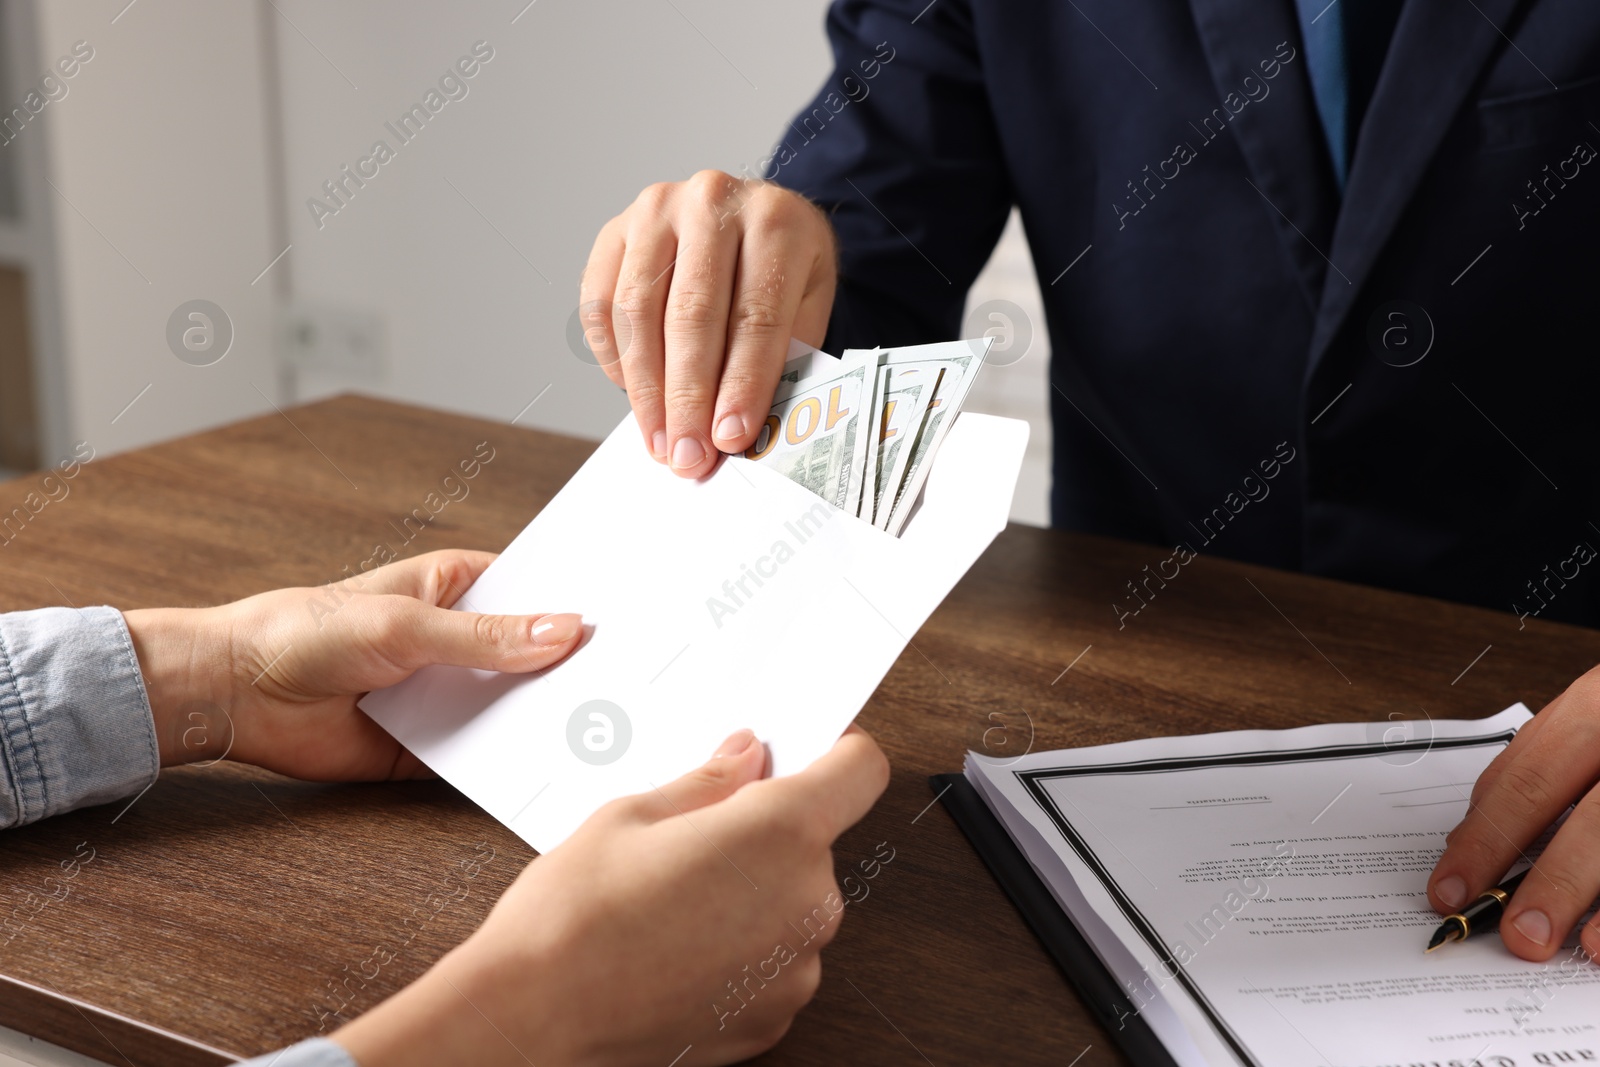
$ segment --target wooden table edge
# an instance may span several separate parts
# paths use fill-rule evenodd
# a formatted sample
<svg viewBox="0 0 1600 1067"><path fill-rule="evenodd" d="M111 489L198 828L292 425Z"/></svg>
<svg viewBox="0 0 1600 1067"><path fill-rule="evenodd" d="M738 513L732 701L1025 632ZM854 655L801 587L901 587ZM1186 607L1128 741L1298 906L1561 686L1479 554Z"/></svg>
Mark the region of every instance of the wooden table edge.
<svg viewBox="0 0 1600 1067"><path fill-rule="evenodd" d="M168 1029L151 1025L58 991L0 974L0 1024L30 1036L44 1019L53 1016L66 1025L49 1026L50 1038L38 1038L105 1063L117 1062L107 1058L107 1046L116 1058L132 1063L130 1052L178 1067L200 1067L239 1062L241 1056L205 1044Z"/></svg>

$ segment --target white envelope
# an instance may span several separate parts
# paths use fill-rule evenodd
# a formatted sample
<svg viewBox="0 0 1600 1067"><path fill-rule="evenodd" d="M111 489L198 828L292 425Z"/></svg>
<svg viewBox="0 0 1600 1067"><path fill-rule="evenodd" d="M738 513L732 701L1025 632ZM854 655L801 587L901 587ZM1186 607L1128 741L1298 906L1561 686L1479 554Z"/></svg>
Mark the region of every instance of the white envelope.
<svg viewBox="0 0 1600 1067"><path fill-rule="evenodd" d="M726 736L747 726L769 747L774 775L797 772L827 751L863 706L914 634L1005 525L1028 434L1027 423L963 411L937 454L919 510L896 539L756 463L733 457L700 482L679 478L647 456L632 416L625 418L570 481L465 594L458 609L493 613L581 612L592 632L568 659L536 677L448 667L426 667L398 686L366 696L360 707L426 764L542 853L559 844L607 800L661 786L703 763Z"/></svg>

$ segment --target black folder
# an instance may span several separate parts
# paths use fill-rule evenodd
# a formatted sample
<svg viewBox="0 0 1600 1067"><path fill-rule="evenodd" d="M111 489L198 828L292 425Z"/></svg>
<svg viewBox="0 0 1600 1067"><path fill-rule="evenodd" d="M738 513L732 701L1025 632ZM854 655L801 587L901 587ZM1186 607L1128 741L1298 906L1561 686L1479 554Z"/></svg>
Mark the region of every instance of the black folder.
<svg viewBox="0 0 1600 1067"><path fill-rule="evenodd" d="M930 783L948 812L1082 1000L1123 1053L1141 1067L1177 1067L1175 1061L1139 1011L1056 900L1002 824L962 773L931 776Z"/></svg>

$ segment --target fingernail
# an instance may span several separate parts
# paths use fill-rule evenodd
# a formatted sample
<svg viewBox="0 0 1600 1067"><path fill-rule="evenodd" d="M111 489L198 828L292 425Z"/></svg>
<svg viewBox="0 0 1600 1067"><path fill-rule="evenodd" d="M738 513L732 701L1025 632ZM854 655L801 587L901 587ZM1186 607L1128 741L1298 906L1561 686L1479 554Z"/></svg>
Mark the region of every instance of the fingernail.
<svg viewBox="0 0 1600 1067"><path fill-rule="evenodd" d="M673 449L672 456L672 465L674 469L682 470L694 467L703 461L705 454L704 450L700 443L692 436L686 436L679 439Z"/></svg>
<svg viewBox="0 0 1600 1067"><path fill-rule="evenodd" d="M1513 926L1525 937L1537 945L1543 946L1548 943L1551 932L1551 924L1549 919L1543 912L1536 909L1531 909L1522 913L1513 920Z"/></svg>
<svg viewBox="0 0 1600 1067"><path fill-rule="evenodd" d="M1436 896L1448 907L1453 909L1458 908L1465 902L1466 894L1466 887L1463 879L1458 876L1449 876L1438 883L1435 888Z"/></svg>
<svg viewBox="0 0 1600 1067"><path fill-rule="evenodd" d="M652 437L652 452L657 461L664 460L666 456L667 440L665 432L657 430Z"/></svg>
<svg viewBox="0 0 1600 1067"><path fill-rule="evenodd" d="M541 647L553 647L567 643L579 634L582 624L582 618L579 614L564 613L544 616L535 622L531 631L531 637L534 644Z"/></svg>
<svg viewBox="0 0 1600 1067"><path fill-rule="evenodd" d="M746 428L741 417L731 413L726 415L718 422L715 435L720 441L730 442L740 439L744 436Z"/></svg>
<svg viewBox="0 0 1600 1067"><path fill-rule="evenodd" d="M724 758L736 756L747 750L754 743L755 735L751 729L741 729L726 739L714 754L713 758Z"/></svg>

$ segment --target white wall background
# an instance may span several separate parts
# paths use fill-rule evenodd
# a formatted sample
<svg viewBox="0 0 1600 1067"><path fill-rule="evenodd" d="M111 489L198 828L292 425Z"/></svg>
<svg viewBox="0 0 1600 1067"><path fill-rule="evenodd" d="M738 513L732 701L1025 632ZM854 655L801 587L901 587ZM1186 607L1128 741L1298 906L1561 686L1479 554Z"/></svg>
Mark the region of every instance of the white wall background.
<svg viewBox="0 0 1600 1067"><path fill-rule="evenodd" d="M819 85L829 66L820 28L824 2L736 5L725 0L660 0L609 6L556 0L410 6L402 19L380 3L347 3L333 10L315 0L277 0L285 16L280 52L286 130L292 276L296 295L380 311L387 325L388 374L383 393L509 420L548 385L550 390L520 422L590 437L601 435L626 411L625 400L595 367L573 356L564 331L577 302L578 275L597 229L652 181L681 179L704 167L731 169L760 160L793 109ZM304 202L379 139L399 143L384 127L417 101L479 39L494 49L494 57L469 84L469 95L448 105L319 231Z"/></svg>
<svg viewBox="0 0 1600 1067"><path fill-rule="evenodd" d="M636 0L614 5L562 0L490 0L445 4L300 0L93 0L37 6L41 63L88 39L96 56L24 136L46 135L60 263L62 410L48 452L86 437L102 454L348 388L486 417L510 420L544 392L518 423L598 438L626 411L625 400L598 370L570 353L565 330L576 303L578 276L597 228L651 182L756 163L831 66L822 27L825 0L755 4L724 0ZM1014 224L974 297L1005 296L1034 317L1036 341L1021 363L986 370L976 407L1035 419L1035 438L1015 517L1043 523L1048 429L1043 423L1047 351L1026 249ZM368 316L382 325L382 370L281 372L275 337L283 303L340 316ZM384 123L395 121L480 39L495 55L425 129L320 228L305 204L380 139L399 145ZM182 301L205 297L226 309L237 333L231 353L212 367L189 367L166 349L166 319ZM269 107L281 112L281 141Z"/></svg>
<svg viewBox="0 0 1600 1067"><path fill-rule="evenodd" d="M95 54L68 83L68 95L47 105L17 139L40 138L48 151L43 199L24 208L48 211L54 222L61 333L58 350L40 352L63 383L46 458L67 453L73 440L88 440L99 455L259 412L275 390L275 356L270 343L274 294L250 282L273 255L269 234L263 55L255 4L144 0L123 11L127 0L34 4L38 29L34 68L13 71L13 81L32 82L82 39ZM177 305L194 298L208 298L228 310L238 333L231 352L216 366L198 369L175 358L166 345L166 319Z"/></svg>

